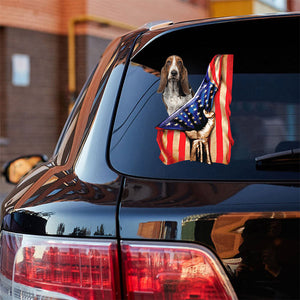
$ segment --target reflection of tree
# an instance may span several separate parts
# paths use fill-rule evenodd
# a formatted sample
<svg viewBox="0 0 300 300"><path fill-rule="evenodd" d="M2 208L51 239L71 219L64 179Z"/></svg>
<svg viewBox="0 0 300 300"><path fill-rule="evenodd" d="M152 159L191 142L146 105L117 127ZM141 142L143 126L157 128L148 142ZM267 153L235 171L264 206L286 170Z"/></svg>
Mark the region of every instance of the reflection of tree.
<svg viewBox="0 0 300 300"><path fill-rule="evenodd" d="M90 230L85 227L79 228L81 227L75 227L73 231L70 235L71 236L90 236L91 232Z"/></svg>
<svg viewBox="0 0 300 300"><path fill-rule="evenodd" d="M149 221L151 222L141 223L140 222L137 234L138 235L145 238L149 238L170 239L175 239L177 234L177 222L171 221Z"/></svg>
<svg viewBox="0 0 300 300"><path fill-rule="evenodd" d="M58 226L57 231L57 235L63 235L65 230L65 226L64 223L60 223Z"/></svg>
<svg viewBox="0 0 300 300"><path fill-rule="evenodd" d="M102 185L90 184L90 183L81 181L73 172L72 170L66 170L63 172L57 173L53 176L55 176L55 181L46 184L35 192L26 202L25 206L31 206L62 201L83 201L97 204L108 205L113 205L117 195L119 188L119 181L117 180L112 182L108 185Z"/></svg>
<svg viewBox="0 0 300 300"><path fill-rule="evenodd" d="M99 228L99 226L97 226L97 230L95 231L94 236L99 236L97 235L104 236L104 226L102 223Z"/></svg>
<svg viewBox="0 0 300 300"><path fill-rule="evenodd" d="M104 226L102 223L99 228L99 226L97 226L97 230L94 232L94 236L112 236L112 234L105 234Z"/></svg>
<svg viewBox="0 0 300 300"><path fill-rule="evenodd" d="M277 219L274 217L269 219L263 218L256 220L250 219L245 222L242 234L243 241L239 248L239 255L242 260L236 271L237 282L240 289L248 296L256 293L260 295L263 291L267 298L300 299L299 280L300 271L298 267L300 263L300 255L299 257L300 248L299 241L294 237L299 237L299 219L295 218Z"/></svg>

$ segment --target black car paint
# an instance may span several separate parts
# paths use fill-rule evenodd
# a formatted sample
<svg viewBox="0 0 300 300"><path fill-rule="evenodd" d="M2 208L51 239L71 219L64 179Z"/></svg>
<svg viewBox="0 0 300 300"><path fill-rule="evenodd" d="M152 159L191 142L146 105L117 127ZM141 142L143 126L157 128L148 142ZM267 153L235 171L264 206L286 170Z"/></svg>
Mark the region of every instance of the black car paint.
<svg viewBox="0 0 300 300"><path fill-rule="evenodd" d="M23 180L19 185L7 198L2 207L2 230L29 234L74 237L106 238L180 241L202 244L214 251L222 261L240 298L270 299L285 298L298 298L299 292L294 286L298 286L299 274L300 233L299 196L299 182L208 182L157 180L138 179L120 174L111 169L108 158L107 141L111 127L110 122L101 134L106 140L98 151L103 164L101 171L94 165L94 172L100 172L95 181L84 167L76 169L76 164L73 160L72 168L65 168L57 163L57 154L48 162L35 171L37 175ZM127 61L136 36L132 34L119 43L119 61ZM237 237L239 242L234 251L220 258L220 249L222 249L225 236ZM229 221L221 232L217 237L216 228L218 222L224 219ZM232 261L238 257L239 271L235 277L232 268ZM107 103L110 112L105 118L113 118L115 101ZM85 131L88 131L99 104L97 102L91 113L93 117L87 122ZM43 182L37 180L41 175L45 176ZM278 268L282 270L280 274L275 273Z"/></svg>
<svg viewBox="0 0 300 300"><path fill-rule="evenodd" d="M21 233L38 234L64 235L61 229L63 222L58 224L60 229L57 228L47 231L46 226L52 216L60 216L65 218L70 211L72 216L78 210L77 221L71 231L76 233L80 229L86 229L86 221L81 218L87 212L96 210L92 206L82 209L85 204L91 202L101 206L101 200L111 209L106 209L106 215L110 221L109 225L98 222L94 232L99 231L97 227L103 228L103 226L110 228L108 235L116 237L116 224L110 220L115 220L117 203L122 180L120 176L109 168L106 158L106 143L101 143L101 147L96 150L102 164L100 176L97 176L97 182L104 182L97 185L82 181L74 171L74 162L79 154L79 150L84 141L84 134L80 137L79 141L75 141L74 136L78 127L83 124L76 124L82 113L86 91L92 82L90 77L79 96L72 112L67 121L52 157L47 163L41 165L22 180L6 199L2 206L1 214L2 222L2 229ZM99 107L104 88L111 75L111 71L118 65L124 65L128 63L129 54L136 38L143 30L139 30L135 34L131 34L114 42L118 46L113 50L112 55L105 58L110 68L106 68L101 81L102 85L98 90L85 121L84 126L84 133L88 131ZM112 119L115 102L107 98L106 107L102 108L100 121L105 120L107 117ZM105 122L105 126L98 136L107 141L110 129L110 122ZM79 164L77 171L86 181L90 176L85 163L81 169ZM122 78L125 73L124 68L114 78L116 87L121 86ZM34 224L28 224L29 220L34 223L40 218L37 224L45 224L40 228ZM88 232L92 231L91 227L79 236L89 236ZM71 201L76 207L71 211L69 207ZM70 153L74 148L76 153L72 155ZM67 203L67 209L60 203ZM115 91L115 98L119 89ZM101 107L105 106L102 101ZM39 178L40 182L36 183Z"/></svg>
<svg viewBox="0 0 300 300"><path fill-rule="evenodd" d="M108 238L151 240L181 241L201 244L209 248L217 254L237 288L241 297L259 296L263 292L265 298L282 295L293 298L297 296L294 290L299 274L299 240L295 239L300 233L299 209L299 187L284 184L232 183L161 182L128 178L124 187L119 216L119 235L115 226L116 208L116 201L122 181L120 178L111 184L102 185L83 182L73 173L61 176L55 186L51 185L48 189L40 190L41 194L35 194L19 209L14 210L5 216L2 228L9 231L30 234L73 237ZM272 270L280 269L284 280L276 277ZM225 250L224 240L235 239ZM235 268L240 268L239 276L233 277ZM225 222L225 226L218 227L219 222ZM282 201L283 194L287 197Z"/></svg>

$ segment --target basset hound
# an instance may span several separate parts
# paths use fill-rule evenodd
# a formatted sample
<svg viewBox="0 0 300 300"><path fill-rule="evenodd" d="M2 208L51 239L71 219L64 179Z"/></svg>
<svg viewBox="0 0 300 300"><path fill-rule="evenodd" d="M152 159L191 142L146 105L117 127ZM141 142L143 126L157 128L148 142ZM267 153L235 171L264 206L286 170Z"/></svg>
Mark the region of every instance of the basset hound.
<svg viewBox="0 0 300 300"><path fill-rule="evenodd" d="M170 115L176 111L187 102L194 96L193 92L188 81L188 74L187 70L184 65L182 58L176 55L172 55L167 58L165 63L161 70L161 75L159 87L157 91L158 93L162 93L162 97L168 113Z"/></svg>

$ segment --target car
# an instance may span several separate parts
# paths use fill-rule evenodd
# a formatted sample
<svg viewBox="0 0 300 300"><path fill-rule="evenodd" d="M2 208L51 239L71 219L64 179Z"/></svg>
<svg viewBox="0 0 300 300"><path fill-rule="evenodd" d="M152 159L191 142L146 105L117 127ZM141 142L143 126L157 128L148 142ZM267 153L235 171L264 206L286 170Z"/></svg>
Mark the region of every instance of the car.
<svg viewBox="0 0 300 300"><path fill-rule="evenodd" d="M1 212L0 299L273 299L299 299L300 242L299 169L299 143L300 139L299 112L299 13L197 20L174 23L168 21L151 23L112 41L85 84L65 125L51 158L47 159L42 155L20 157L7 163L3 172L9 181L15 182L16 186L3 203ZM184 100L179 72L187 72L189 98ZM177 99L185 101L172 112L165 105ZM163 83L163 71L169 74Z"/></svg>

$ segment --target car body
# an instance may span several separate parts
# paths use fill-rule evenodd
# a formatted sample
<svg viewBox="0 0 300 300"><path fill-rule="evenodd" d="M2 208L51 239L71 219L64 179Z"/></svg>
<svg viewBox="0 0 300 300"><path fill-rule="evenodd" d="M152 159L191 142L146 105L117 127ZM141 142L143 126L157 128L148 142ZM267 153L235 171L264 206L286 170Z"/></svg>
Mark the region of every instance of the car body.
<svg viewBox="0 0 300 300"><path fill-rule="evenodd" d="M300 220L299 196L299 14L275 15L189 21L174 24L170 22L150 24L115 40L110 44L82 90L67 121L52 157L35 168L21 180L2 205L1 218L0 299L7 299L130 299L299 299ZM158 124L168 118L161 95L157 93L161 69L167 57L173 54L180 55L189 73L190 83L195 93L205 76L213 56L222 59L221 82L212 101L216 117L216 130L221 127L220 136L229 140L230 148L220 150L227 161L217 161L218 149L213 151L213 137L211 132L209 144L213 163L186 160L163 162L164 150L158 138L171 130L161 129ZM228 125L217 116L217 97L222 98L226 94L225 114ZM192 142L183 134L186 143L192 148ZM226 78L226 91L221 87ZM179 151L172 150L175 158ZM6 167L6 176L11 164Z"/></svg>

